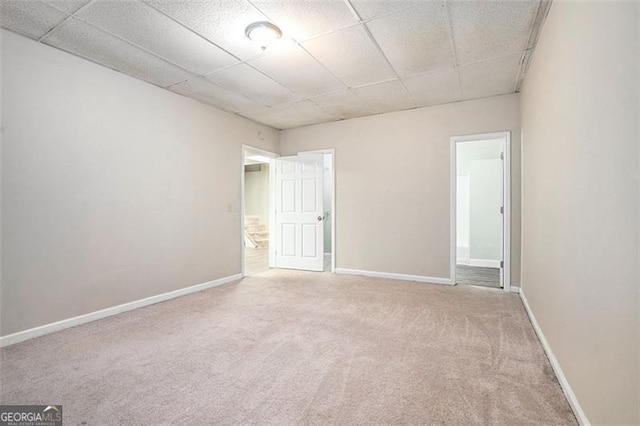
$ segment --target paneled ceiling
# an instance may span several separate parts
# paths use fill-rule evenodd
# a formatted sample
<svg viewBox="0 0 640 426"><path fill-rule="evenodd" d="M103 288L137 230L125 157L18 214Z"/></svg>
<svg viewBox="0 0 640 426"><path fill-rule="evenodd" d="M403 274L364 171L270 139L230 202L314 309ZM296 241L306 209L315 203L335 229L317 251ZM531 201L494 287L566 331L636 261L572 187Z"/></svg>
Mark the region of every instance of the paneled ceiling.
<svg viewBox="0 0 640 426"><path fill-rule="evenodd" d="M279 129L445 103L517 92L549 5L548 0L510 1L339 0L0 0L0 23L2 27L185 96ZM264 51L245 36L246 25L266 19L282 28L283 38Z"/></svg>

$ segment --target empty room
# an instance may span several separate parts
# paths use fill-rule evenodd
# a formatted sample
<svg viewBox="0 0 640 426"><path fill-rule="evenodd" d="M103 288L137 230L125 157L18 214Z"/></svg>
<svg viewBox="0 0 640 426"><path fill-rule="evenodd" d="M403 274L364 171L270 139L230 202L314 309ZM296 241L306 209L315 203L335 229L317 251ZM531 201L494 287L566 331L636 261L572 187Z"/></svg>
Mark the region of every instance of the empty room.
<svg viewBox="0 0 640 426"><path fill-rule="evenodd" d="M640 423L640 1L597 2L533 0L0 0L0 425L271 424L628 425Z"/></svg>

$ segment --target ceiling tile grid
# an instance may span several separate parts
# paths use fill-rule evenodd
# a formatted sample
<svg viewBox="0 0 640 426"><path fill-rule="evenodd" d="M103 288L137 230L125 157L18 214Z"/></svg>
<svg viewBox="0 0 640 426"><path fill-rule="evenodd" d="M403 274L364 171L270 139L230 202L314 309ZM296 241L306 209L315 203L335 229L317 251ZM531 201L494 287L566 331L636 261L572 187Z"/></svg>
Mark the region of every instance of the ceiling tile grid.
<svg viewBox="0 0 640 426"><path fill-rule="evenodd" d="M174 85L169 88L171 91L200 101L208 105L223 109L230 112L239 113L256 108L256 101L236 92L217 85L204 77L197 77Z"/></svg>
<svg viewBox="0 0 640 426"><path fill-rule="evenodd" d="M302 100L294 102L280 105L258 113L253 112L249 112L245 115L258 122L279 128L291 128L328 121L332 121L340 119L310 100Z"/></svg>
<svg viewBox="0 0 640 426"><path fill-rule="evenodd" d="M162 87L167 87L195 76L191 73L105 32L87 23L72 17L67 20L47 37L42 41L45 43L140 79Z"/></svg>
<svg viewBox="0 0 640 426"><path fill-rule="evenodd" d="M100 1L91 3L76 14L76 16L87 21L96 26L133 43L197 74L206 74L239 62L236 58L195 33L176 23L166 16L142 3L133 1L119 2L112 2Z"/></svg>
<svg viewBox="0 0 640 426"><path fill-rule="evenodd" d="M39 39L67 18L68 14L54 7L43 2L30 2L22 0L2 0L0 3L0 24L3 27L30 38Z"/></svg>
<svg viewBox="0 0 640 426"><path fill-rule="evenodd" d="M515 92L516 77L519 71L522 58L522 53L517 53L505 57L461 66L459 70L461 86L465 99L472 99L511 93Z"/></svg>
<svg viewBox="0 0 640 426"><path fill-rule="evenodd" d="M345 90L319 96L311 99L312 102L341 119L369 115L374 113L373 109L364 101L354 94L352 90Z"/></svg>
<svg viewBox="0 0 640 426"><path fill-rule="evenodd" d="M254 68L244 63L241 63L212 74L208 75L207 78L222 86L257 100L269 106L287 103L300 98L283 86Z"/></svg>
<svg viewBox="0 0 640 426"><path fill-rule="evenodd" d="M245 0L143 0L149 5L164 13L179 23L199 34L223 49L242 60L247 60L259 56L263 53L260 47L250 41L245 35L245 29L250 23L267 20L266 16Z"/></svg>
<svg viewBox="0 0 640 426"><path fill-rule="evenodd" d="M321 63L322 63L349 87L361 85L389 79L396 75L386 61L384 56L374 44L361 24L349 28L337 31L327 35L304 42L302 46Z"/></svg>
<svg viewBox="0 0 640 426"><path fill-rule="evenodd" d="M293 0L250 0L254 6L258 9L274 23L280 27L285 34L297 41L303 41L319 35L331 33L337 30L358 24L358 20L351 10L348 3L343 0L313 0L309 1Z"/></svg>
<svg viewBox="0 0 640 426"><path fill-rule="evenodd" d="M308 97L347 88L342 82L312 56L296 43L286 42L277 46L267 55L263 55L247 63L258 69L295 93L300 96Z"/></svg>
<svg viewBox="0 0 640 426"><path fill-rule="evenodd" d="M366 21L375 18L380 17L404 10L419 5L425 5L425 0L395 0L391 1L387 0L350 0L351 5L353 6L356 12L363 21Z"/></svg>
<svg viewBox="0 0 640 426"><path fill-rule="evenodd" d="M366 86L363 86L352 89L355 95L366 104L372 114L382 113L392 111L396 111L414 108L417 107L412 97L408 94L403 85L398 79Z"/></svg>
<svg viewBox="0 0 640 426"><path fill-rule="evenodd" d="M411 94L417 106L419 107L460 101L463 99L459 80L458 71L453 67L433 71L426 73L413 76L403 80L405 86Z"/></svg>
<svg viewBox="0 0 640 426"><path fill-rule="evenodd" d="M549 5L549 0L498 1L425 0L0 0L0 25L7 29L196 100L277 128L284 128L510 93L517 90ZM251 23L265 20L275 23L283 32L283 38L265 51L245 36L245 28Z"/></svg>
<svg viewBox="0 0 640 426"><path fill-rule="evenodd" d="M43 0L48 4L53 6L69 14L72 14L79 10L82 7L87 4L91 0Z"/></svg>
<svg viewBox="0 0 640 426"><path fill-rule="evenodd" d="M450 2L449 6L453 37L456 47L456 55L459 64L466 64L471 62L491 59L526 50L539 2L523 1L501 1L461 2Z"/></svg>
<svg viewBox="0 0 640 426"><path fill-rule="evenodd" d="M421 73L440 68L453 66L454 61L446 6L445 2L431 1L418 6L381 18L369 21L366 25L400 77Z"/></svg>

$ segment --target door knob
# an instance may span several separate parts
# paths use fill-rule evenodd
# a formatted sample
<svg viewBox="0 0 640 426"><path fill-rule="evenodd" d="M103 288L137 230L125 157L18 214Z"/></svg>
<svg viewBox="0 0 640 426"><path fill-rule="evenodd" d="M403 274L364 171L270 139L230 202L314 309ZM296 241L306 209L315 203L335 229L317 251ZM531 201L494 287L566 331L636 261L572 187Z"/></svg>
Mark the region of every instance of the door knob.
<svg viewBox="0 0 640 426"><path fill-rule="evenodd" d="M318 216L317 219L318 221L322 221L323 217L322 216Z"/></svg>

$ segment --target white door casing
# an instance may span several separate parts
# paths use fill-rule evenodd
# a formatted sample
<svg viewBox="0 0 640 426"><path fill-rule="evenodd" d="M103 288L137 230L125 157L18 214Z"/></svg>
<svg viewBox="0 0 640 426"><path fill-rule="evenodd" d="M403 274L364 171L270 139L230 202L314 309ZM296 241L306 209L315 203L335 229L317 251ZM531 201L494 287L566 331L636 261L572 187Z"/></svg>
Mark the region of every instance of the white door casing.
<svg viewBox="0 0 640 426"><path fill-rule="evenodd" d="M511 136L509 131L492 133L460 136L454 136L450 138L451 145L450 168L450 248L450 280L452 284L456 284L457 232L457 203L456 199L457 189L457 144L463 142L502 139L503 152L501 173L502 181L501 189L503 202L502 215L502 250L501 285L505 291L511 291L511 177L510 173L511 165L510 157L511 153Z"/></svg>
<svg viewBox="0 0 640 426"><path fill-rule="evenodd" d="M272 160L275 172L276 267L283 268L316 271L323 271L324 260L323 193L323 154L306 154L296 156L282 157Z"/></svg>

